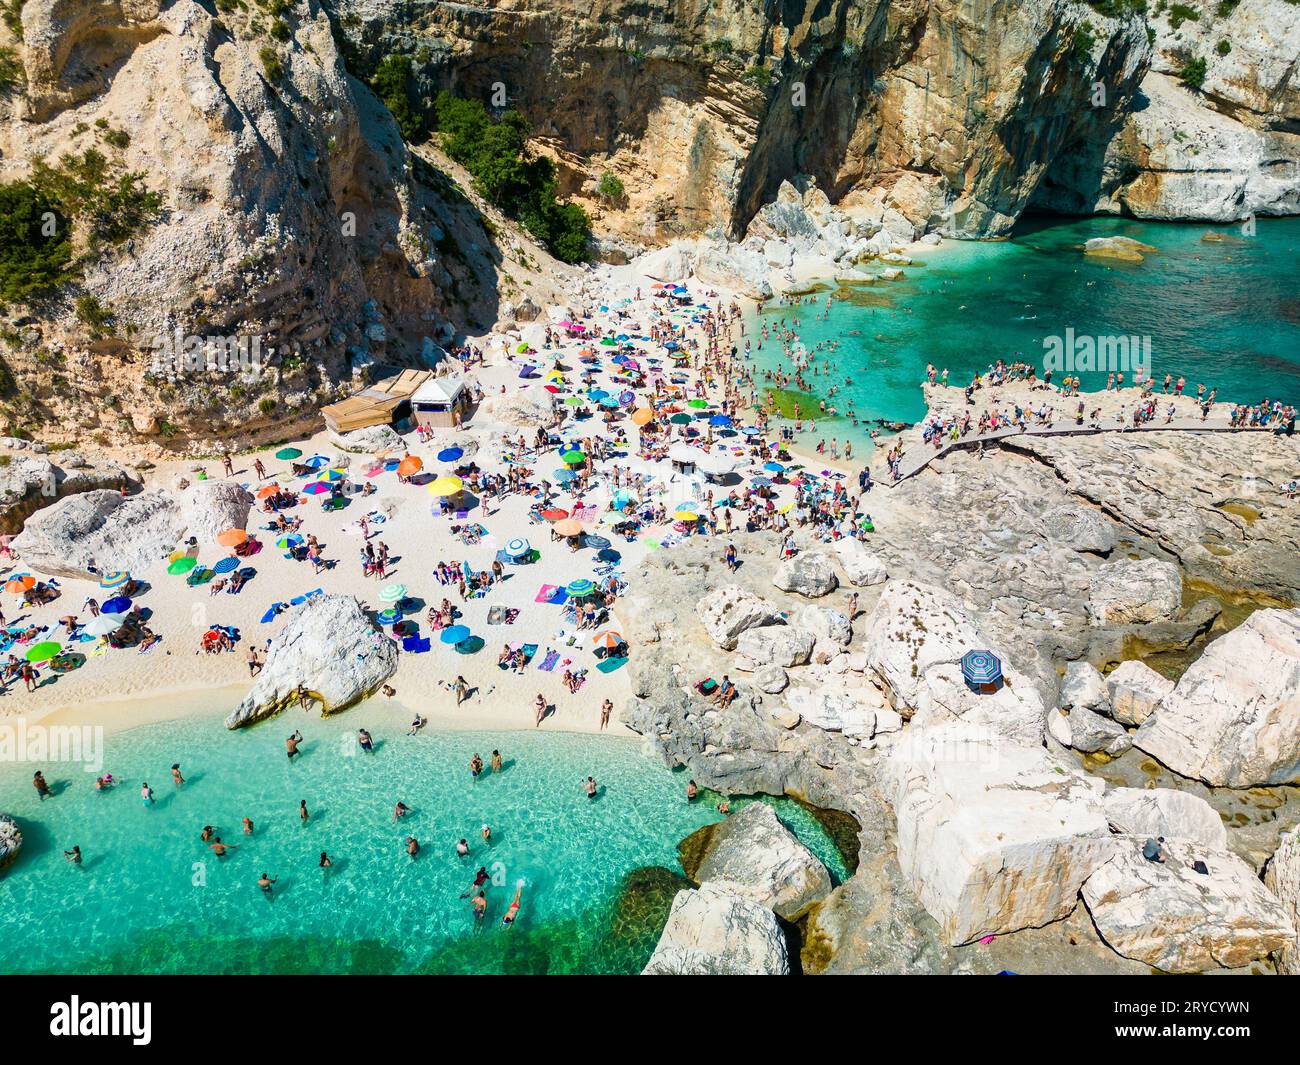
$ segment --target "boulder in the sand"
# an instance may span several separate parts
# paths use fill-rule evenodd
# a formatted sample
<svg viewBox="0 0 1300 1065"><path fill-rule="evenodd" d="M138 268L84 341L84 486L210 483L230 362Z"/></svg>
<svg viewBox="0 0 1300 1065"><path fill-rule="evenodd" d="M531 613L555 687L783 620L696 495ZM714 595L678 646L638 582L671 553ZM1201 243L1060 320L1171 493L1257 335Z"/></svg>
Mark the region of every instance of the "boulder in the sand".
<svg viewBox="0 0 1300 1065"><path fill-rule="evenodd" d="M783 591L796 593L811 598L823 596L834 590L838 583L832 560L827 554L813 551L806 551L782 562L774 573L773 584Z"/></svg>
<svg viewBox="0 0 1300 1065"><path fill-rule="evenodd" d="M280 634L273 640L263 668L258 674L249 693L224 722L229 729L241 727L270 716L286 708L301 685L323 704L324 713L332 713L347 707L377 689L397 668L397 651L393 642L385 636L352 596L322 595L309 598L287 622Z"/></svg>
<svg viewBox="0 0 1300 1065"><path fill-rule="evenodd" d="M1011 657L977 628L959 599L941 588L912 581L894 579L887 582L875 608L863 626L867 634L864 648L868 672L878 678L893 708L912 721L912 727L940 724L958 719L982 726L1010 741L1031 746L1041 745L1048 713L1044 694L1029 677L1016 670ZM979 649L992 650L1002 661L1004 684L997 692L977 694L965 685L959 664L964 653Z"/></svg>
<svg viewBox="0 0 1300 1065"><path fill-rule="evenodd" d="M652 955L643 971L643 975L785 975L789 973L789 959L785 936L773 911L721 885L705 884L699 890L681 890L674 899L668 920Z"/></svg>
<svg viewBox="0 0 1300 1065"><path fill-rule="evenodd" d="M857 539L847 537L836 541L835 546L841 565L844 569L850 584L857 586L870 586L882 583L887 579L886 568L876 555L870 551Z"/></svg>
<svg viewBox="0 0 1300 1065"><path fill-rule="evenodd" d="M516 427L532 429L551 426L555 419L555 406L552 394L539 385L531 385L486 399L482 406L484 414L498 422Z"/></svg>
<svg viewBox="0 0 1300 1065"><path fill-rule="evenodd" d="M1102 752L1113 757L1121 754L1132 746L1132 739L1121 725L1083 706L1076 706L1070 712L1068 718L1071 740L1069 745L1076 750L1086 753Z"/></svg>
<svg viewBox="0 0 1300 1065"><path fill-rule="evenodd" d="M181 518L185 528L185 535L195 537L203 548L209 547L220 533L231 528L245 529L250 511L255 502L252 494L238 483L228 480L195 481L180 497Z"/></svg>
<svg viewBox="0 0 1300 1065"><path fill-rule="evenodd" d="M330 431L329 438L334 445L343 451L360 454L371 454L386 450L401 450L405 445L400 435L388 425L378 425L342 433Z"/></svg>
<svg viewBox="0 0 1300 1065"><path fill-rule="evenodd" d="M885 786L896 816L898 862L929 913L938 921L944 940L953 945L1045 924L1067 915L1074 908L1079 887L1113 855L1113 843L1100 795L1104 782L1059 765L1043 748L1014 745L963 721L919 731L914 722L885 762Z"/></svg>
<svg viewBox="0 0 1300 1065"><path fill-rule="evenodd" d="M8 815L0 813L0 871L16 861L23 842L22 834L16 821Z"/></svg>
<svg viewBox="0 0 1300 1065"><path fill-rule="evenodd" d="M772 625L748 629L739 636L736 646L738 656L736 662L737 668L754 671L769 665L788 667L806 664L810 661L815 643L813 635L805 630L785 625Z"/></svg>
<svg viewBox="0 0 1300 1065"><path fill-rule="evenodd" d="M787 920L796 920L833 889L830 876L823 864L781 823L770 806L762 802L754 802L711 828L706 847L693 878L701 884L719 884L769 909Z"/></svg>
<svg viewBox="0 0 1300 1065"><path fill-rule="evenodd" d="M1103 801L1111 827L1117 832L1144 837L1157 837L1199 844L1204 847L1218 850L1227 849L1227 833L1222 818L1204 799L1190 793L1168 788L1115 788L1104 794Z"/></svg>
<svg viewBox="0 0 1300 1065"><path fill-rule="evenodd" d="M185 526L179 505L169 493L153 489L128 498L112 490L96 490L69 496L32 515L12 545L30 568L59 577L96 579L99 573L123 570L139 573L162 559L181 541Z"/></svg>
<svg viewBox="0 0 1300 1065"><path fill-rule="evenodd" d="M1080 707L1109 716L1111 707L1106 687L1105 679L1096 668L1086 661L1077 661L1068 663L1062 682L1059 701L1062 708L1069 709Z"/></svg>
<svg viewBox="0 0 1300 1065"><path fill-rule="evenodd" d="M742 245L722 243L704 246L699 252L694 263L694 275L702 282L754 300L769 300L773 294L769 279L770 268L761 253Z"/></svg>
<svg viewBox="0 0 1300 1065"><path fill-rule="evenodd" d="M1279 948L1276 957L1279 973L1300 976L1300 827L1284 834L1275 853L1270 859L1266 868L1264 882L1266 887L1279 899L1288 918L1296 930L1296 934L1289 943Z"/></svg>
<svg viewBox="0 0 1300 1065"><path fill-rule="evenodd" d="M1142 725L1155 711L1158 705L1175 687L1175 683L1138 660L1130 660L1122 663L1105 678L1111 717L1123 725L1134 726Z"/></svg>
<svg viewBox="0 0 1300 1065"><path fill-rule="evenodd" d="M1173 563L1157 559L1124 559L1103 564L1094 571L1090 580L1088 610L1094 624L1128 625L1167 620L1175 614L1181 605L1182 585L1179 570Z"/></svg>
<svg viewBox="0 0 1300 1065"><path fill-rule="evenodd" d="M820 662L825 661L847 648L852 638L852 627L849 619L845 613L814 605L808 605L797 611L793 619L796 626L812 634L815 640L814 658Z"/></svg>
<svg viewBox="0 0 1300 1065"><path fill-rule="evenodd" d="M692 272L693 255L690 247L680 243L676 243L665 247L646 252L632 260L631 265L636 275L650 277L663 282L685 280Z"/></svg>
<svg viewBox="0 0 1300 1065"><path fill-rule="evenodd" d="M1135 745L1183 776L1198 778L1213 786L1243 788L1291 783L1300 778L1300 608L1256 610L1243 624L1211 642L1133 738Z"/></svg>
<svg viewBox="0 0 1300 1065"><path fill-rule="evenodd" d="M697 602L697 614L708 635L721 649L734 650L739 636L748 629L771 624L776 620L776 611L769 603L735 584L715 589Z"/></svg>
<svg viewBox="0 0 1300 1065"><path fill-rule="evenodd" d="M1167 839L1164 863L1143 858L1143 836L1117 837L1117 854L1089 877L1082 887L1083 899L1102 938L1116 952L1168 972L1198 972L1221 967L1240 967L1294 942L1295 929L1279 899L1264 887L1253 869L1231 852ZM1198 873L1193 864L1202 861L1207 873Z"/></svg>
<svg viewBox="0 0 1300 1065"><path fill-rule="evenodd" d="M858 693L865 693L864 688L853 691L836 691L823 685L815 689L801 688L790 688L785 695L788 706L801 715L802 719L827 731L841 732L849 736L870 738L875 732L876 710Z"/></svg>

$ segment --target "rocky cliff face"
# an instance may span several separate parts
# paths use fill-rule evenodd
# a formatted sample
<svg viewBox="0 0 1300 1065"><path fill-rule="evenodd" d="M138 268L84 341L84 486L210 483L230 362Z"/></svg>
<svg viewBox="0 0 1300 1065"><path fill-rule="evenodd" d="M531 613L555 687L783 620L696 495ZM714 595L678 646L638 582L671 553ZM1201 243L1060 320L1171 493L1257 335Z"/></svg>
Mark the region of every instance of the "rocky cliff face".
<svg viewBox="0 0 1300 1065"><path fill-rule="evenodd" d="M1074 0L983 0L979 3L839 0L775 5L742 0L664 0L649 4L604 0L583 8L552 0L523 5L453 5L391 0L329 0L364 66L396 48L413 55L426 94L444 87L487 100L498 88L531 119L541 141L563 165L571 191L592 195L598 175L609 169L623 180L627 202L601 208L605 230L644 244L713 229L736 237L786 177L807 173L835 200L846 199L879 216L891 211L912 226L964 237L996 236L1008 231L1061 147L1121 118L1150 58L1141 21L1107 19ZM1114 109L1099 117L1087 103L1095 81L1110 85Z"/></svg>
<svg viewBox="0 0 1300 1065"><path fill-rule="evenodd" d="M1151 62L1123 124L1111 139L1097 138L1071 146L1050 169L1034 201L1041 206L1077 213L1108 212L1160 220L1234 221L1254 215L1288 215L1300 212L1300 85L1295 74L1300 51L1300 8L1286 0L1197 0L1177 5L1158 4L1147 16L1153 43Z"/></svg>

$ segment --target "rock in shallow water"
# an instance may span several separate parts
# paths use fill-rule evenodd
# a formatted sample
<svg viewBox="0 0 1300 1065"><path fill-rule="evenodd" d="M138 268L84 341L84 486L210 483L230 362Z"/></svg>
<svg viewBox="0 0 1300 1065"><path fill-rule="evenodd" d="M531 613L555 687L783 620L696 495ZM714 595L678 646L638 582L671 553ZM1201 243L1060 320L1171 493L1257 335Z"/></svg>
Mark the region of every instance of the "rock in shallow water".
<svg viewBox="0 0 1300 1065"><path fill-rule="evenodd" d="M722 885L705 883L700 889L680 891L674 900L668 920L656 948L643 971L643 975L785 975L789 973L789 960L785 935L772 911Z"/></svg>
<svg viewBox="0 0 1300 1065"><path fill-rule="evenodd" d="M1300 827L1286 834L1269 862L1265 872L1264 884L1281 902L1286 914L1296 929L1296 934L1289 943L1279 948L1277 955L1279 971L1287 975L1300 975Z"/></svg>
<svg viewBox="0 0 1300 1065"><path fill-rule="evenodd" d="M0 870L4 869L16 861L23 842L22 835L15 820L6 814L0 814Z"/></svg>

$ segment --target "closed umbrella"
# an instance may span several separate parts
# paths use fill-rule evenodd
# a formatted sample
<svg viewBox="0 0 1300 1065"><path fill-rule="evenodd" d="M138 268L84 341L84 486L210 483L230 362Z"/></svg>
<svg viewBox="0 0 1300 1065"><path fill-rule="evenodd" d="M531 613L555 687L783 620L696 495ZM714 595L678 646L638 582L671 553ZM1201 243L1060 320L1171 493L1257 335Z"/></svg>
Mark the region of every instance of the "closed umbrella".
<svg viewBox="0 0 1300 1065"><path fill-rule="evenodd" d="M101 613L114 614L122 614L131 608L131 599L124 596L119 596L110 599L103 603L100 608Z"/></svg>

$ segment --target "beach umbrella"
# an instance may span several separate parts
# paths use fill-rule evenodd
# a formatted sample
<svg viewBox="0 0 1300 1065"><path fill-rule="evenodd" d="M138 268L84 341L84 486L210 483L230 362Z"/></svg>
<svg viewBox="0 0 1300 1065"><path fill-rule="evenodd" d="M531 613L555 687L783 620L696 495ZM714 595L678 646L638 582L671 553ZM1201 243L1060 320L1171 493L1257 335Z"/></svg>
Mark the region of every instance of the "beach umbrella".
<svg viewBox="0 0 1300 1065"><path fill-rule="evenodd" d="M565 452L560 456L561 460L567 464L574 465L583 463L586 458L586 454L579 450L570 450Z"/></svg>
<svg viewBox="0 0 1300 1065"><path fill-rule="evenodd" d="M377 619L381 624L390 625L400 621L401 615L397 609L393 608L389 608L384 610L377 615Z"/></svg>
<svg viewBox="0 0 1300 1065"><path fill-rule="evenodd" d="M231 528L223 531L217 535L216 542L222 546L231 547L237 546L247 541L248 537L246 530L235 528Z"/></svg>
<svg viewBox="0 0 1300 1065"><path fill-rule="evenodd" d="M973 650L965 653L960 660L960 668L966 684L974 691L993 691L1002 678L1002 665L999 658L989 650Z"/></svg>
<svg viewBox="0 0 1300 1065"><path fill-rule="evenodd" d="M313 495L319 495L330 491L330 485L324 481L314 481L303 489L306 494Z"/></svg>
<svg viewBox="0 0 1300 1065"><path fill-rule="evenodd" d="M115 615L102 614L89 620L82 628L83 632L95 636L106 635L117 630L122 624L121 619Z"/></svg>
<svg viewBox="0 0 1300 1065"><path fill-rule="evenodd" d="M753 436L758 435L762 432L757 426L746 426L740 431L746 436Z"/></svg>
<svg viewBox="0 0 1300 1065"><path fill-rule="evenodd" d="M541 511L541 516L544 520L555 522L569 517L568 511L560 508L549 508Z"/></svg>
<svg viewBox="0 0 1300 1065"><path fill-rule="evenodd" d="M33 663L45 661L52 658L59 653L62 648L60 643L52 641L43 641L32 646L26 653L26 660Z"/></svg>
<svg viewBox="0 0 1300 1065"><path fill-rule="evenodd" d="M395 583L384 586L379 593L379 597L381 601L393 603L401 601L405 597L407 590L405 585L399 583Z"/></svg>
<svg viewBox="0 0 1300 1065"><path fill-rule="evenodd" d="M440 635L440 641L445 644L456 644L468 638L471 634L470 630L467 626L459 625L453 625L443 630Z"/></svg>
<svg viewBox="0 0 1300 1065"><path fill-rule="evenodd" d="M276 452L275 457L280 460L287 461L301 457L302 452L299 448L287 447Z"/></svg>
<svg viewBox="0 0 1300 1065"><path fill-rule="evenodd" d="M524 353L528 351L529 346L526 342L522 342L516 346L516 353Z"/></svg>
<svg viewBox="0 0 1300 1065"><path fill-rule="evenodd" d="M669 420L671 424L682 425L689 424L692 419L691 416L685 413L678 413L671 416Z"/></svg>
<svg viewBox="0 0 1300 1065"><path fill-rule="evenodd" d="M598 552L596 558L600 561L613 564L617 564L621 560L621 556L619 552L610 547L606 547Z"/></svg>
<svg viewBox="0 0 1300 1065"><path fill-rule="evenodd" d="M643 426L652 421L654 417L654 413L652 409L648 407L641 407L634 410L630 416L633 423L638 426Z"/></svg>
<svg viewBox="0 0 1300 1065"><path fill-rule="evenodd" d="M100 608L100 612L110 614L119 614L124 613L131 608L131 600L124 596L118 596L105 601Z"/></svg>
<svg viewBox="0 0 1300 1065"><path fill-rule="evenodd" d="M516 538L509 541L506 545L504 550L507 556L513 558L521 557L527 554L531 551L531 547L527 539L521 538Z"/></svg>
<svg viewBox="0 0 1300 1065"><path fill-rule="evenodd" d="M728 427L733 423L729 416L719 414L712 416L709 420L709 424L716 426L724 426Z"/></svg>
<svg viewBox="0 0 1300 1065"><path fill-rule="evenodd" d="M601 389L593 389L588 394L590 399L594 401L599 401L604 399L610 394L606 391Z"/></svg>
<svg viewBox="0 0 1300 1065"><path fill-rule="evenodd" d="M215 563L212 568L214 573L219 574L223 574L231 572L238 568L239 564L239 560L231 555Z"/></svg>
<svg viewBox="0 0 1300 1065"><path fill-rule="evenodd" d="M297 546L303 542L303 538L296 534L283 537L275 543L282 550L288 550Z"/></svg>
<svg viewBox="0 0 1300 1065"><path fill-rule="evenodd" d="M582 404L582 400L581 397L575 396L568 396L564 401L565 405L572 406L577 406Z"/></svg>
<svg viewBox="0 0 1300 1065"><path fill-rule="evenodd" d="M697 398L689 401L687 405L693 408L698 409L706 408L709 405L707 400L701 398Z"/></svg>
<svg viewBox="0 0 1300 1065"><path fill-rule="evenodd" d="M778 474L784 473L786 468L782 464L774 462L769 462L764 464L763 469L770 472Z"/></svg>
<svg viewBox="0 0 1300 1065"><path fill-rule="evenodd" d="M313 469L318 469L328 465L329 461L327 457L320 455L316 455L306 460L305 465Z"/></svg>
<svg viewBox="0 0 1300 1065"><path fill-rule="evenodd" d="M626 514L615 512L607 512L600 517L603 524L616 525L629 519Z"/></svg>
<svg viewBox="0 0 1300 1065"><path fill-rule="evenodd" d="M464 453L463 449L459 447L453 446L444 449L438 452L437 457L438 461L445 462L451 462L463 457Z"/></svg>
<svg viewBox="0 0 1300 1065"><path fill-rule="evenodd" d="M557 469L553 474L554 479L562 483L569 483L578 479L578 473L571 469Z"/></svg>
<svg viewBox="0 0 1300 1065"><path fill-rule="evenodd" d="M606 549L610 546L610 541L603 537L589 533L585 538L585 544L594 550L599 551Z"/></svg>
<svg viewBox="0 0 1300 1065"><path fill-rule="evenodd" d="M615 408L619 406L620 402L616 397L610 396L606 396L605 398L599 401L599 403L602 407L609 408Z"/></svg>
<svg viewBox="0 0 1300 1065"><path fill-rule="evenodd" d="M463 488L463 481L458 477L450 475L444 475L437 478L428 485L428 491L435 496L447 497L457 495Z"/></svg>
<svg viewBox="0 0 1300 1065"><path fill-rule="evenodd" d="M187 573L197 565L197 559L187 556L183 556L172 561L167 568L168 573L174 575L179 575Z"/></svg>
<svg viewBox="0 0 1300 1065"><path fill-rule="evenodd" d="M29 590L35 586L36 582L35 578L29 574L25 574L11 578L5 583L5 590L11 593L17 594L21 594Z"/></svg>
<svg viewBox="0 0 1300 1065"><path fill-rule="evenodd" d="M121 586L127 584L131 579L130 573L122 571L115 571L102 576L99 587L109 589Z"/></svg>
<svg viewBox="0 0 1300 1065"><path fill-rule="evenodd" d="M693 522L698 520L698 514L688 510L682 509L676 511L674 515L675 520L685 522Z"/></svg>
<svg viewBox="0 0 1300 1065"><path fill-rule="evenodd" d="M344 470L337 468L331 468L319 475L319 482L337 482L343 480L346 475Z"/></svg>
<svg viewBox="0 0 1300 1065"><path fill-rule="evenodd" d="M261 487L255 495L260 499L265 499L280 492L280 485L274 483Z"/></svg>
<svg viewBox="0 0 1300 1065"><path fill-rule="evenodd" d="M591 580L583 578L574 581L567 585L565 589L566 593L571 597L576 599L585 597L592 594L595 590L595 585Z"/></svg>
<svg viewBox="0 0 1300 1065"><path fill-rule="evenodd" d="M574 536L581 535L583 531L583 525L578 521L572 518L566 518L555 522L553 529L558 535L565 536Z"/></svg>
<svg viewBox="0 0 1300 1065"><path fill-rule="evenodd" d="M416 456L408 456L402 459L397 468L397 472L399 476L408 477L418 473L423 467L423 460Z"/></svg>
<svg viewBox="0 0 1300 1065"><path fill-rule="evenodd" d="M616 648L623 644L625 641L621 634L613 630L605 630L593 636L593 642L596 646L609 650Z"/></svg>

